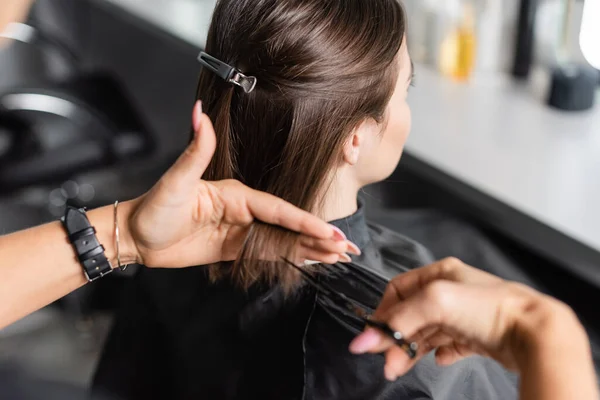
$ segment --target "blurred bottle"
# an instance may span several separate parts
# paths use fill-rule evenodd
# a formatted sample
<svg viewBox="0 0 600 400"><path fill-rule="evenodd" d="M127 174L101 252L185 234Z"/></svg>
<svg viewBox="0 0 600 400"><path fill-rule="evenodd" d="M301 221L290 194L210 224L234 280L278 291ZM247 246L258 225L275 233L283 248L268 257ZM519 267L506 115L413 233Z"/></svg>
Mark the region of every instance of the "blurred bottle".
<svg viewBox="0 0 600 400"><path fill-rule="evenodd" d="M456 74L450 73L444 74L452 77L456 75L461 76L486 75L510 72L513 63L519 0L404 0L409 22L407 39L411 56L416 63L426 64L443 70L461 69L449 67L453 64L457 65L460 58L463 66L472 65L468 68L461 68L465 72ZM565 1L563 0L543 0L547 1ZM463 53L462 58L456 55Z"/></svg>
<svg viewBox="0 0 600 400"><path fill-rule="evenodd" d="M447 31L441 43L438 65L441 73L445 76L458 81L465 81L470 78L475 68L477 43L476 36L476 16L474 6L470 1L447 0L447 5L446 10L449 22Z"/></svg>
<svg viewBox="0 0 600 400"><path fill-rule="evenodd" d="M514 61L512 71L513 76L520 79L525 79L529 77L533 62L535 41L535 30L539 0L521 0L518 21L518 26Z"/></svg>

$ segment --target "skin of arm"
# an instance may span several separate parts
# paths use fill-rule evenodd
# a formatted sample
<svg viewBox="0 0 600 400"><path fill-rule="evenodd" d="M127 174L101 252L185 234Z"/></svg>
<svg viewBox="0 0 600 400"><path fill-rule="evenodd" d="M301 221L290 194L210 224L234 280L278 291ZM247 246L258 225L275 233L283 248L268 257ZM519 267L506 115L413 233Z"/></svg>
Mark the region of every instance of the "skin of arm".
<svg viewBox="0 0 600 400"><path fill-rule="evenodd" d="M597 400L599 396L589 339L574 311L564 303L519 283L509 282L467 265L456 259L451 258L402 274L391 281L373 318L386 323L418 344L419 350L416 359L409 359L404 350L370 327L351 344L350 349L355 354L386 352L385 376L392 381L408 372L418 361L434 350L437 363L444 367L475 354L493 358L507 368L520 374L520 400L545 400L576 399Z"/></svg>
<svg viewBox="0 0 600 400"><path fill-rule="evenodd" d="M150 267L181 268L235 260L254 221L277 225L299 234L290 257L299 262L309 259L330 263L351 260L347 253L360 254L358 247L348 241L342 232L313 215L269 194L253 190L237 181L230 180L209 182L200 179L211 159L216 145L216 137L210 119L202 113L201 104L197 103L194 109L195 138L175 163L149 192L135 200L120 203L118 207L119 251L122 265L137 263ZM60 222L55 222L0 238L0 329L75 290L86 283L82 268ZM87 215L112 266L117 267L114 205L90 211ZM264 259L277 259L282 255L266 253Z"/></svg>
<svg viewBox="0 0 600 400"><path fill-rule="evenodd" d="M514 354L521 377L520 396L521 400L599 399L594 366L588 337L573 311L562 303L543 295L539 295L527 304L527 308L517 319L517 330Z"/></svg>
<svg viewBox="0 0 600 400"><path fill-rule="evenodd" d="M75 253L60 222L54 222L42 226L0 237L0 311L0 329L36 310L45 306L79 288L87 282ZM87 212L90 223L96 228L99 241L105 248L105 254L113 266L117 266L113 220L114 207L108 206ZM120 222L120 257L123 264L136 262L135 248L124 224L128 220L125 216L132 207L132 202L119 203L118 212L123 218Z"/></svg>
<svg viewBox="0 0 600 400"><path fill-rule="evenodd" d="M28 314L32 310L40 308L84 285L87 281L83 275L81 267L62 227L59 221L10 235L0 237L0 299L0 329ZM112 265L116 265L116 252L114 248L113 230L108 221L112 221L110 206L87 213L88 217L97 230L99 240L106 248L106 254ZM34 0L1 0L0 5L0 32L4 31L9 23L22 21L27 15ZM128 258L130 251L126 248L128 244L126 239L121 246L122 258ZM0 37L0 47L8 41ZM126 208L131 206L123 204L119 207ZM27 260L23 260L26 254Z"/></svg>

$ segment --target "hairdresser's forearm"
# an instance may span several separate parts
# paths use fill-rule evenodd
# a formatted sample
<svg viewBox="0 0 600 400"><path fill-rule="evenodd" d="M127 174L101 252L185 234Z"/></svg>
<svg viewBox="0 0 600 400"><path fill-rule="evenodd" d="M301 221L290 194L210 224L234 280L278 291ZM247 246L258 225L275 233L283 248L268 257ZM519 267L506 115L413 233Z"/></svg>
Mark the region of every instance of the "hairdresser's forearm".
<svg viewBox="0 0 600 400"><path fill-rule="evenodd" d="M522 326L528 331L529 343L523 343L523 351L518 361L521 376L520 391L520 400L552 400L575 399L598 400L598 392L594 367L587 335L574 313L560 305L551 307L550 315L540 317L529 315L523 315L524 322Z"/></svg>
<svg viewBox="0 0 600 400"><path fill-rule="evenodd" d="M55 222L46 225L0 237L0 329L76 290L87 282L75 253L60 222ZM96 228L99 241L106 249L106 254L112 265L116 266L116 254L114 242L114 227L113 208L109 206L88 212L91 224ZM119 206L119 214L123 221L122 225L123 235L127 238L126 221L132 203L124 203ZM121 245L121 262L126 263L135 261L127 239Z"/></svg>

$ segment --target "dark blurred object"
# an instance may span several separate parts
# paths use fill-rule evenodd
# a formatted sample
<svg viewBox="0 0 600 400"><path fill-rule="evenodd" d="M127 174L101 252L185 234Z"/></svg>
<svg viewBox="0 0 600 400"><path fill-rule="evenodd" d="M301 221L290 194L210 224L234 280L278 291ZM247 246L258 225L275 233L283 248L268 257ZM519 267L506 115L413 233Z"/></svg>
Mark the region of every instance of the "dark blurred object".
<svg viewBox="0 0 600 400"><path fill-rule="evenodd" d="M12 40L9 44L1 49L0 66L2 73L0 77L0 90L25 85L29 85L51 81L58 81L66 79L82 70L81 58L75 48L72 41L67 38L51 26L46 26L38 16L50 10L39 10L44 2L36 1L26 22L10 24L1 35ZM66 4L59 6L61 0L56 3L62 12L67 10ZM79 38L87 36L78 32L75 37Z"/></svg>
<svg viewBox="0 0 600 400"><path fill-rule="evenodd" d="M14 41L1 53L0 68L9 73L0 76L0 194L34 185L60 184L74 175L118 165L136 156L149 153L152 148L152 137L123 86L112 73L94 72L102 69L86 67L81 54L90 38L91 14L88 4L72 0L55 0L51 1L36 1L26 23L13 23L7 33Z"/></svg>
<svg viewBox="0 0 600 400"><path fill-rule="evenodd" d="M9 365L0 365L0 399L28 400L88 400L91 398L86 389L63 383L42 380L26 372L18 370L15 366ZM111 400L106 397L94 397L94 400Z"/></svg>
<svg viewBox="0 0 600 400"><path fill-rule="evenodd" d="M587 110L593 107L595 100L595 94L597 79L598 79L597 70L588 65L585 65L574 62L574 57L568 44L572 42L571 37L573 18L573 12L575 0L566 0L563 18L561 36L562 42L557 52L559 64L552 72L552 78L548 102L550 106L565 111L582 111Z"/></svg>
<svg viewBox="0 0 600 400"><path fill-rule="evenodd" d="M38 1L27 24L16 24L12 33L13 42L0 53L0 164L0 215L13 209L25 210L12 218L0 218L0 228L5 232L31 226L57 218L66 200L71 201L79 191L78 199L83 199L83 187L91 189L82 205L90 207L106 204L124 195L121 191L121 171L133 174L136 178L133 183L131 176L125 179L136 193L144 190L137 181L146 182L132 165L132 159L143 160L142 156L152 153L154 140L130 95L115 74L102 72L104 68L85 65L81 52L84 47L81 38L89 38L89 18L85 7L79 7L76 16L71 15L72 8L66 7L67 1ZM98 343L92 336L94 331L91 306L93 290L87 286L63 299L61 303L78 332L77 342L81 348L87 348L86 343ZM54 14L61 16L66 12L65 20L58 24L49 23L48 16ZM94 174L108 177L102 183L89 177ZM46 14L38 7L43 4L54 13ZM82 2L72 1L74 8Z"/></svg>
<svg viewBox="0 0 600 400"><path fill-rule="evenodd" d="M525 79L529 77L530 72L533 60L535 35L535 23L538 7L538 0L521 0L519 15L518 19L517 36L515 46L515 56L512 71L513 76L520 79Z"/></svg>
<svg viewBox="0 0 600 400"><path fill-rule="evenodd" d="M598 79L598 71L591 67L573 64L564 66L554 69L552 76L552 81L549 99L549 105L558 109L566 111L582 111L590 109L594 106Z"/></svg>
<svg viewBox="0 0 600 400"><path fill-rule="evenodd" d="M151 150L151 141L147 130L119 84L110 76L100 73L88 73L72 78L65 82L10 90L0 95L0 140L8 144L8 150L0 151L0 190L5 191L17 189L35 184L60 182L77 173L96 168L110 166L133 157L145 154Z"/></svg>

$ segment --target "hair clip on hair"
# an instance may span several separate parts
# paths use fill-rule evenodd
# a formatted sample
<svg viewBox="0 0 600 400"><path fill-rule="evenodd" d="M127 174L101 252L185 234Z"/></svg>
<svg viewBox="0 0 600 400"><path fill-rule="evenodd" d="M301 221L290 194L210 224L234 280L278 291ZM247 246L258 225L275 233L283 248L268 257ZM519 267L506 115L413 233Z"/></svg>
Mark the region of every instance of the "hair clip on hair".
<svg viewBox="0 0 600 400"><path fill-rule="evenodd" d="M251 93L255 88L258 80L252 76L247 76L235 68L215 58L204 52L201 52L197 60L206 68L227 82L240 87L247 93Z"/></svg>

